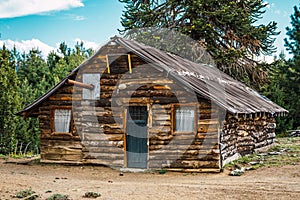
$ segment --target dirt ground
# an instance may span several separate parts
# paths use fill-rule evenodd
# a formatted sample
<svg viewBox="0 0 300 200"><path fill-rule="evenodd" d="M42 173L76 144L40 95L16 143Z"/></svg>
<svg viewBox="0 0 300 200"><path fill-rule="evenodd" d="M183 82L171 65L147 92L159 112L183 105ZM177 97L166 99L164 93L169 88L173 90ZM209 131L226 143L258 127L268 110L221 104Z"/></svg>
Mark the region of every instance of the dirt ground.
<svg viewBox="0 0 300 200"><path fill-rule="evenodd" d="M22 190L31 189L40 195L39 199L44 199L56 193L69 195L72 200L84 199L82 196L87 192L97 192L101 194L97 199L157 199L257 199L300 199L300 165L288 165L283 167L273 168L261 168L251 171L247 171L243 176L229 176L227 172L213 174L205 173L192 174L171 172L165 174L153 173L125 173L121 177L119 171L105 167L95 166L73 166L51 165L34 164L32 165L8 164L1 160L0 165L1 182L0 183L0 200L8 199L12 199L15 194Z"/></svg>

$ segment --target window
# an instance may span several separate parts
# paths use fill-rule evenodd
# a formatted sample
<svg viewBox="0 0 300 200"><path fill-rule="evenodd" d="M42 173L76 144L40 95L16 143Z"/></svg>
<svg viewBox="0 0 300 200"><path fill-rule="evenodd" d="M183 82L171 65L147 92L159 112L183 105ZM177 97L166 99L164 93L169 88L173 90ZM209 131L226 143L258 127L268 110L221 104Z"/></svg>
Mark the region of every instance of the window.
<svg viewBox="0 0 300 200"><path fill-rule="evenodd" d="M90 84L94 86L94 88L92 89L87 89L83 88L83 99L90 100L95 100L100 98L100 74L98 73L89 73L91 74L85 73L87 74L83 74L83 83L88 84Z"/></svg>
<svg viewBox="0 0 300 200"><path fill-rule="evenodd" d="M71 110L69 109L55 109L54 112L54 132L63 133L68 133L70 132L71 122Z"/></svg>
<svg viewBox="0 0 300 200"><path fill-rule="evenodd" d="M194 131L195 119L195 107L191 106L176 106L174 110L175 110L174 119L175 126L174 127L174 131L177 132L192 132Z"/></svg>

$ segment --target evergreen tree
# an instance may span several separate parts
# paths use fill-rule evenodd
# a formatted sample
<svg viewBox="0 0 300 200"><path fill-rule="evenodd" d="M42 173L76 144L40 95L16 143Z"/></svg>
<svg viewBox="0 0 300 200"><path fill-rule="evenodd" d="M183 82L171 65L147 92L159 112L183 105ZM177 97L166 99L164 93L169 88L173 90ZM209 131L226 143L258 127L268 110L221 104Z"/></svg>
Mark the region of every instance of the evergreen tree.
<svg viewBox="0 0 300 200"><path fill-rule="evenodd" d="M37 118L28 118L24 121L21 117L14 115L20 110L38 98L68 74L72 70L80 64L94 52L90 49L85 49L83 43L77 43L74 49L68 48L66 44L62 43L59 48L58 53L52 52L47 56L47 62L43 58L40 51L33 49L28 53L24 53L20 55L16 48L9 50L4 46L0 51L0 133L0 154L6 154L14 152L18 153L22 153L34 150L36 153L36 150L39 146L39 127Z"/></svg>
<svg viewBox="0 0 300 200"><path fill-rule="evenodd" d="M32 49L28 54L24 54L22 55L22 59L19 64L18 75L20 81L25 81L23 80L27 79L29 85L31 85L37 92L35 98L39 97L41 95L49 89L51 88L51 75L50 70L47 64L44 59L43 59L40 51L35 49Z"/></svg>
<svg viewBox="0 0 300 200"><path fill-rule="evenodd" d="M0 52L0 95L1 93L0 100L0 154L6 154L12 152L15 146L17 125L18 120L15 114L20 108L20 104L19 103L20 99L18 91L19 82L15 71L15 67L12 61L11 52L7 49L4 45Z"/></svg>
<svg viewBox="0 0 300 200"><path fill-rule="evenodd" d="M277 23L271 22L266 25L254 25L255 22L262 17L266 4L261 0L249 0L245 1L235 0L186 0L182 1L168 0L158 1L160 0L118 0L126 5L121 22L124 29L119 31L122 33L137 28L149 27L168 28L180 32L189 36L205 47L215 60L217 67L231 76L248 84L256 86L268 79L265 70L266 65L260 66L253 58L253 56L267 55L275 51L273 44L274 40L273 36L279 35L276 31Z"/></svg>
<svg viewBox="0 0 300 200"><path fill-rule="evenodd" d="M266 96L275 102L289 111L288 116L284 117L277 118L277 131L281 133L286 134L286 130L296 129L300 129L300 100L299 96L300 92L300 15L299 8L294 7L295 12L291 17L291 22L292 28L287 27L287 35L289 39L285 38L285 45L289 53L293 55L292 59L286 60L282 52L279 58L273 64L272 70L269 70L270 82L262 88L262 90Z"/></svg>
<svg viewBox="0 0 300 200"><path fill-rule="evenodd" d="M56 84L75 68L79 66L82 62L88 58L94 53L92 49L85 49L84 46L83 42L79 43L76 44L74 49L69 48L64 42L59 45L58 53L52 52L48 55L47 62L48 65L51 71L52 80L51 84L54 85Z"/></svg>
<svg viewBox="0 0 300 200"><path fill-rule="evenodd" d="M286 80L282 83L286 90L286 104L289 105L289 110L290 112L288 117L293 123L293 129L300 128L300 100L299 96L300 92L300 3L298 8L296 5L294 8L294 13L291 17L291 22L292 28L288 27L286 28L287 32L288 39L285 39L285 45L287 50L294 56L290 59L288 63L288 67L286 71Z"/></svg>

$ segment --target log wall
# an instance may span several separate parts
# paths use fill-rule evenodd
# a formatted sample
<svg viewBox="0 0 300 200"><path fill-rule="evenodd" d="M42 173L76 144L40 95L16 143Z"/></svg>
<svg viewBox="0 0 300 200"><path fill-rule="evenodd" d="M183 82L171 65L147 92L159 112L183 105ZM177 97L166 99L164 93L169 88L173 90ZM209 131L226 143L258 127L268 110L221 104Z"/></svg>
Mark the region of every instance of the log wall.
<svg viewBox="0 0 300 200"><path fill-rule="evenodd" d="M126 132L126 108L131 105L138 106L148 106L148 168L154 169L159 168L167 168L171 170L182 171L194 170L199 171L220 171L220 159L218 140L218 131L219 127L218 110L211 102L195 95L164 73L138 58L133 54L118 46L105 46L94 57L83 64L77 74L69 78L81 82L83 73L101 73L100 88L100 100L82 100L82 88L74 86L64 85L46 100L39 109L39 117L41 133L41 162L97 164L109 165L116 167L126 167ZM188 133L178 133L174 132L173 122L174 106L180 103L195 107L196 112L195 131ZM53 117L52 110L56 108L72 107L72 133L56 134L51 128L51 121ZM131 71L129 67L127 53L131 53ZM109 55L109 70L107 66L106 55ZM126 84L126 89L117 86ZM193 101L192 97L196 97Z"/></svg>
<svg viewBox="0 0 300 200"><path fill-rule="evenodd" d="M54 109L58 108L71 109L72 105L72 93L74 92L74 88L70 86L64 86L53 95L39 107L39 115L40 137L40 144L41 158L41 162L69 163L80 163L82 156L82 146L80 138L78 134L75 126L72 126L70 133L55 133L53 130L53 113Z"/></svg>
<svg viewBox="0 0 300 200"><path fill-rule="evenodd" d="M275 126L276 128L275 119L271 114L260 114L259 116L251 115L242 115L234 116L228 113L225 121L224 121L221 135L220 140L220 145L222 161L222 165L224 165L232 160L245 155L264 150L272 145L274 141L275 135Z"/></svg>

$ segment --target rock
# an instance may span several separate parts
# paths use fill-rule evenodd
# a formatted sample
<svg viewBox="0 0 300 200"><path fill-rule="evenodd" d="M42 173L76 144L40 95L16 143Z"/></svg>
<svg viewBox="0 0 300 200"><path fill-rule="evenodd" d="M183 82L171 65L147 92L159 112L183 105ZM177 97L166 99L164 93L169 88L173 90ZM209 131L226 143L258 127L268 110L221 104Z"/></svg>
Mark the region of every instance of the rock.
<svg viewBox="0 0 300 200"><path fill-rule="evenodd" d="M300 130L293 130L289 135L289 137L299 137L300 135Z"/></svg>
<svg viewBox="0 0 300 200"><path fill-rule="evenodd" d="M248 163L251 165L256 165L260 163L257 161L252 161Z"/></svg>
<svg viewBox="0 0 300 200"><path fill-rule="evenodd" d="M280 152L268 152L269 155L279 155L283 153Z"/></svg>
<svg viewBox="0 0 300 200"><path fill-rule="evenodd" d="M260 156L267 156L269 154L265 153L260 153L256 155Z"/></svg>
<svg viewBox="0 0 300 200"><path fill-rule="evenodd" d="M233 176L242 176L240 175L244 174L245 170L245 168L240 168L242 169L236 169L230 172L230 175Z"/></svg>
<svg viewBox="0 0 300 200"><path fill-rule="evenodd" d="M255 170L255 168L253 168L252 166L250 167L245 168L245 171Z"/></svg>

